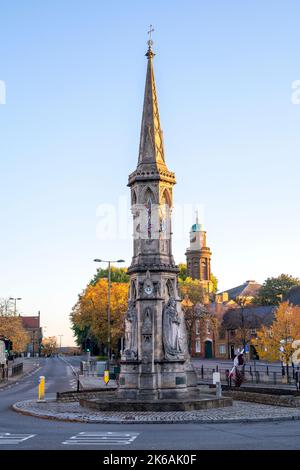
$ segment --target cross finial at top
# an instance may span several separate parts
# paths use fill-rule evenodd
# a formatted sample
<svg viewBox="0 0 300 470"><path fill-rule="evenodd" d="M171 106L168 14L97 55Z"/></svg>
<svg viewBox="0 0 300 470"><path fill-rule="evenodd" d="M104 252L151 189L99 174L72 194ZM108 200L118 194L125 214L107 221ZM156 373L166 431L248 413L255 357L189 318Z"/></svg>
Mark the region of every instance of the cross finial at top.
<svg viewBox="0 0 300 470"><path fill-rule="evenodd" d="M152 36L152 32L154 32L153 24L152 26L150 23L150 28L148 32L146 33L149 35L149 39L147 43L148 43L149 48L150 50L153 44Z"/></svg>
<svg viewBox="0 0 300 470"><path fill-rule="evenodd" d="M149 58L147 59L152 59L155 55L152 49L153 43L152 36L152 32L154 32L153 24L152 26L150 23L149 31L147 33L149 36L149 40L147 42L148 46L148 50L146 54L146 56Z"/></svg>
<svg viewBox="0 0 300 470"><path fill-rule="evenodd" d="M149 35L149 40L151 41L152 40L151 36L152 32L154 32L153 24L152 26L150 23L150 28L148 32L147 32Z"/></svg>

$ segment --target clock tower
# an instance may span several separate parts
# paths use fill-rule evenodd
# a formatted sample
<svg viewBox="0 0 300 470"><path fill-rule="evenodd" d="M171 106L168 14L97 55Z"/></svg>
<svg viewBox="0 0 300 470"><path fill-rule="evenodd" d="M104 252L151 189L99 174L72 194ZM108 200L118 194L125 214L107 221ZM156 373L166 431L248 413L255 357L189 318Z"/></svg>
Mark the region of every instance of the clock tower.
<svg viewBox="0 0 300 470"><path fill-rule="evenodd" d="M197 384L196 375L190 362L184 318L181 309L177 278L178 270L172 254L171 231L171 217L173 202L173 188L176 182L174 173L167 168L165 161L163 135L160 122L153 66L154 53L152 47L154 42L149 38L147 54L147 69L141 129L138 161L136 170L129 175L128 185L131 192L131 204L133 220L133 257L129 268L130 282L128 308L125 319L125 348L122 355L119 383L119 396L126 398L160 399L185 397L188 391L195 388Z"/></svg>
<svg viewBox="0 0 300 470"><path fill-rule="evenodd" d="M187 275L193 279L197 279L200 280L204 290L207 294L213 292L213 284L211 280L211 259L212 253L206 242L206 232L204 229L202 224L199 224L198 215L196 216L196 223L192 227L190 233L190 247L186 250L187 270Z"/></svg>

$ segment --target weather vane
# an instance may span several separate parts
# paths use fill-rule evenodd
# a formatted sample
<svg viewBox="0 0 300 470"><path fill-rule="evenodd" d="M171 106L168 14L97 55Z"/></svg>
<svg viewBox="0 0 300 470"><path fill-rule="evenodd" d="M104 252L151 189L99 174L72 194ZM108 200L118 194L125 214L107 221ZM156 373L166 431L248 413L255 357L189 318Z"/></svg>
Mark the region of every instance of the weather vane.
<svg viewBox="0 0 300 470"><path fill-rule="evenodd" d="M152 25L150 23L150 28L148 32L147 32L149 36L148 45L151 47L153 43L151 35L152 35L152 32L154 32L154 29Z"/></svg>

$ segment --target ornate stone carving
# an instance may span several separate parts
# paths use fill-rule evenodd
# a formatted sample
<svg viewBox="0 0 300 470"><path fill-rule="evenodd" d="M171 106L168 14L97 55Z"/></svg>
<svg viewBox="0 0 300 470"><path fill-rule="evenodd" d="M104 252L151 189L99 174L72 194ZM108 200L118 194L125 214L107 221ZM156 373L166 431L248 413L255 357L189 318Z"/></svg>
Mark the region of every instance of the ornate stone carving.
<svg viewBox="0 0 300 470"><path fill-rule="evenodd" d="M124 354L125 358L130 359L137 359L137 314L134 301L128 301L128 307L125 318L125 347Z"/></svg>
<svg viewBox="0 0 300 470"><path fill-rule="evenodd" d="M153 330L152 323L152 311L150 307L146 307L146 308L143 315L142 334L147 335L152 334L152 328Z"/></svg>
<svg viewBox="0 0 300 470"><path fill-rule="evenodd" d="M146 272L146 276L143 285L143 292L148 296L152 296L154 291L154 287L149 270Z"/></svg>
<svg viewBox="0 0 300 470"><path fill-rule="evenodd" d="M183 351L181 346L180 333L180 325L181 321L177 312L176 303L175 298L171 297L168 302L164 307L163 312L163 342L165 357L165 359L181 359Z"/></svg>

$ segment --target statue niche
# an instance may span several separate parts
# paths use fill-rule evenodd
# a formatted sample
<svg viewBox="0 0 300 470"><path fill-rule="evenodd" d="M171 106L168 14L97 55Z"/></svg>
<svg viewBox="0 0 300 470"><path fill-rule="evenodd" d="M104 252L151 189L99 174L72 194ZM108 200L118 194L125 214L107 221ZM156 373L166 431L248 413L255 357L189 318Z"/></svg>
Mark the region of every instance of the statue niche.
<svg viewBox="0 0 300 470"><path fill-rule="evenodd" d="M125 317L125 347L124 354L126 359L137 359L137 312L135 307L135 303L132 301L128 301L128 308Z"/></svg>
<svg viewBox="0 0 300 470"><path fill-rule="evenodd" d="M183 357L183 353L181 345L180 337L179 333L181 320L177 312L176 301L174 297L170 297L167 303L164 307L163 312L163 342L165 357L165 359L169 360L180 359Z"/></svg>
<svg viewBox="0 0 300 470"><path fill-rule="evenodd" d="M142 332L142 357L143 371L150 373L152 369L152 365L153 343L152 344L153 336L153 319L152 310L150 307L146 307L143 313L143 320L141 332Z"/></svg>
<svg viewBox="0 0 300 470"><path fill-rule="evenodd" d="M150 307L146 307L145 312L144 310L142 329L142 334L148 335L152 335L152 311Z"/></svg>

